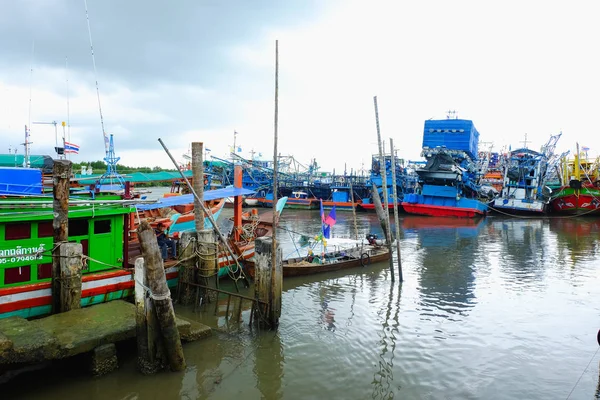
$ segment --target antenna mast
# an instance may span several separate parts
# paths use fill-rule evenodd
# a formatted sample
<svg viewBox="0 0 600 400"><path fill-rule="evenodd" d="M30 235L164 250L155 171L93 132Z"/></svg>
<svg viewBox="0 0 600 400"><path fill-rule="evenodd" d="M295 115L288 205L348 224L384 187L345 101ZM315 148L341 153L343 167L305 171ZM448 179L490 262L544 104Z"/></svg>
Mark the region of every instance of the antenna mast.
<svg viewBox="0 0 600 400"><path fill-rule="evenodd" d="M93 46L91 30L88 11L87 4L87 0L84 0L85 9L88 31L90 44L91 54L92 58L95 77L95 82L99 109L101 126L103 135L105 148L106 158L112 158L109 154L109 139L105 131L101 106L98 81L97 71Z"/></svg>

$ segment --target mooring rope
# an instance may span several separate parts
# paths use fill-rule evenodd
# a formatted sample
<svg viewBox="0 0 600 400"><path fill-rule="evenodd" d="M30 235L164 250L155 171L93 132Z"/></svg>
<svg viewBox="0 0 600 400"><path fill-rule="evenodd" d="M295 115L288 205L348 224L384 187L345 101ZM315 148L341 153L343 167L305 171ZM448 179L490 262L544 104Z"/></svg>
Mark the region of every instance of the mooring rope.
<svg viewBox="0 0 600 400"><path fill-rule="evenodd" d="M600 347L598 347L594 353L592 357L588 363L586 367L582 373L579 377L573 388L571 390L569 394L566 399L568 400L572 394L583 376L589 367L596 356L596 355L600 349Z"/></svg>

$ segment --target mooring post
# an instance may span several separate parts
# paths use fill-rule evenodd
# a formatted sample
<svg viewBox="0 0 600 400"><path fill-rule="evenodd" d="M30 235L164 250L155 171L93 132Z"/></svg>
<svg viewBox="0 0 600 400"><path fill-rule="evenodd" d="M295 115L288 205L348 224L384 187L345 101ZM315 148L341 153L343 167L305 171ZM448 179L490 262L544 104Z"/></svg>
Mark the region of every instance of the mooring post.
<svg viewBox="0 0 600 400"><path fill-rule="evenodd" d="M273 250L273 242L271 237L260 237L255 239L255 298L259 301L256 306L260 308L260 315L264 316L268 325L271 329L276 329L278 324L281 313L282 281L282 251L277 244L276 250ZM273 258L277 260L275 266L272 265ZM267 307L262 306L263 303L268 303ZM263 321L258 318L260 325Z"/></svg>
<svg viewBox="0 0 600 400"><path fill-rule="evenodd" d="M378 142L380 161L380 170L382 181L382 189L385 208L382 211L386 222L385 229L385 235L387 239L388 248L390 253L390 273L392 283L395 279L394 268L393 268L392 245L392 240L389 219L388 193L387 186L387 165L381 139L378 109L377 96L374 96L374 104L376 121L376 125ZM373 198L378 197L378 192L375 190ZM395 181L391 184L395 185ZM377 202L375 202L376 208L377 206Z"/></svg>
<svg viewBox="0 0 600 400"><path fill-rule="evenodd" d="M202 207L200 203L204 199L203 195L204 191L204 179L203 156L203 142L192 142L192 176L193 174L192 184L193 188L197 195L194 199L194 216L196 231L204 230L204 220L205 218Z"/></svg>
<svg viewBox="0 0 600 400"><path fill-rule="evenodd" d="M389 220L385 212L380 198L379 197L375 183L372 183L372 191L374 192L373 197L372 195L375 208L378 218L386 239L389 243L392 239L388 236L389 228L388 230Z"/></svg>
<svg viewBox="0 0 600 400"><path fill-rule="evenodd" d="M192 284L197 283L196 272L196 264L197 258L195 255L197 236L196 231L183 231L180 241L181 255L182 262L179 269L179 288L178 299L180 304L185 305L193 304L194 299L195 288Z"/></svg>
<svg viewBox="0 0 600 400"><path fill-rule="evenodd" d="M207 277L218 273L218 247L213 229L204 229L198 232L198 252L201 256L199 260L199 275Z"/></svg>
<svg viewBox="0 0 600 400"><path fill-rule="evenodd" d="M243 200L241 196L235 196L234 199L234 233L234 240L239 241L241 237L242 223L242 206ZM234 188L242 188L242 174L243 174L241 165L234 165Z"/></svg>
<svg viewBox="0 0 600 400"><path fill-rule="evenodd" d="M59 296L60 300L60 312L64 312L75 309L81 308L82 272L83 263L82 262L82 245L79 243L64 243L60 248L60 292Z"/></svg>
<svg viewBox="0 0 600 400"><path fill-rule="evenodd" d="M394 215L395 231L397 250L397 254L399 274L399 281L403 283L403 274L401 256L400 233L399 218L398 201L398 197L396 181L396 155L394 147L393 139L390 137L391 159L392 178L393 192L393 203ZM390 259L393 260L392 254L390 254Z"/></svg>
<svg viewBox="0 0 600 400"><path fill-rule="evenodd" d="M184 370L186 365L182 346L179 333L176 324L175 315L167 282L162 259L154 231L147 221L143 221L138 228L138 235L142 252L144 258L146 269L146 277L150 294L156 311L156 315L165 346L167 357L171 370L176 371L180 371Z"/></svg>
<svg viewBox="0 0 600 400"><path fill-rule="evenodd" d="M135 285L135 290L136 322L137 358L137 362L138 368L141 372L146 374L146 366L150 364L150 357L148 347L148 330L146 320L145 297L146 299L146 284L144 264L144 260L142 257L138 257L135 261L134 277Z"/></svg>
<svg viewBox="0 0 600 400"><path fill-rule="evenodd" d="M61 285L60 281L61 271L61 253L60 248L62 244L68 242L68 217L69 195L69 186L71 171L71 162L68 160L54 160L53 171L53 212L54 216L53 223L53 242L54 240L52 255L53 259L52 264L52 309L55 314L61 311Z"/></svg>

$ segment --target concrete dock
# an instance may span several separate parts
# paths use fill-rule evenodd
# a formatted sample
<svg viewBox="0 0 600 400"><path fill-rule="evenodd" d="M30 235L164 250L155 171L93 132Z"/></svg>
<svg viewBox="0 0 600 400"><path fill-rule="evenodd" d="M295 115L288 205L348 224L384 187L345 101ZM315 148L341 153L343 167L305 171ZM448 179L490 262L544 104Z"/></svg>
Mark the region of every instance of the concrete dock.
<svg viewBox="0 0 600 400"><path fill-rule="evenodd" d="M52 315L40 319L28 320L18 317L12 317L0 320L0 371L10 369L11 365L21 365L61 359L92 351L102 346L133 338L136 334L135 305L122 300L118 300ZM177 326L182 340L187 342L197 340L211 335L211 328L196 322L177 317Z"/></svg>

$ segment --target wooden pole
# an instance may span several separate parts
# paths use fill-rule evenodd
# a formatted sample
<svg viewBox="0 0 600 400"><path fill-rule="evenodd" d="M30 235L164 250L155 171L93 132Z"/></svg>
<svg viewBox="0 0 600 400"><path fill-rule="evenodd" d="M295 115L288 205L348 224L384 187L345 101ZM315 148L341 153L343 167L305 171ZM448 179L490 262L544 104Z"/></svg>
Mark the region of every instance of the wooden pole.
<svg viewBox="0 0 600 400"><path fill-rule="evenodd" d="M234 214L233 218L234 226L234 240L239 241L241 237L242 221L242 204L243 200L241 196L234 196ZM241 165L234 165L234 188L242 188L242 169Z"/></svg>
<svg viewBox="0 0 600 400"><path fill-rule="evenodd" d="M65 243L60 246L60 308L60 312L64 312L81 308L82 272L82 245L79 243Z"/></svg>
<svg viewBox="0 0 600 400"><path fill-rule="evenodd" d="M272 249L278 249L277 236L277 232L278 216L276 211L278 183L277 180L278 176L278 77L279 69L278 46L278 39L275 42L275 89L274 112L274 137L273 186L273 201L272 205L273 209L272 232ZM277 255L277 251L272 251L271 267L272 269L270 274L271 278L271 283L270 285L272 289L277 285L276 278ZM276 303L276 299L272 297L269 302L270 306L271 311ZM279 297L279 307L281 300Z"/></svg>
<svg viewBox="0 0 600 400"><path fill-rule="evenodd" d="M235 254L224 235L222 233L210 211L208 210L203 201L199 201L200 206L211 223L213 228L219 239L236 264L239 272L244 280L247 287L249 287L249 282L241 267L239 263L238 256ZM200 200L199 199L198 195L181 169L167 148L163 141L159 138L158 140L161 145L168 155L182 177L190 189L196 200ZM237 283L236 286L237 289Z"/></svg>
<svg viewBox="0 0 600 400"><path fill-rule="evenodd" d="M53 224L53 240L54 242L52 254L53 259L52 266L52 309L54 313L60 312L61 306L61 285L60 281L61 269L60 246L68 241L68 218L69 196L69 186L71 171L71 161L60 159L54 160L53 171L53 211L54 215Z"/></svg>
<svg viewBox="0 0 600 400"><path fill-rule="evenodd" d="M147 298L146 295L146 273L144 265L144 258L138 257L135 261L135 269L134 273L135 283L136 328L137 352L137 362L138 370L145 375L156 373L160 367L160 364L154 355L155 354L150 352L155 350L156 346L154 342L154 336L149 333L152 329L149 325L156 322L148 318L148 313L152 311L146 305Z"/></svg>
<svg viewBox="0 0 600 400"><path fill-rule="evenodd" d="M196 274L196 260L195 253L197 236L197 232L193 231L184 231L181 236L180 242L182 251L181 252L181 259L183 260L179 269L179 288L178 299L180 304L187 305L192 304L194 300L195 288L189 283L197 283Z"/></svg>
<svg viewBox="0 0 600 400"><path fill-rule="evenodd" d="M391 242L391 238L388 237L389 228L388 228L389 220L385 214L381 201L380 196L373 196L374 204L377 215L382 229L387 242ZM377 190L376 186L374 182L372 182L372 190Z"/></svg>
<svg viewBox="0 0 600 400"><path fill-rule="evenodd" d="M352 208L353 216L353 220L355 235L355 240L358 240L358 234L357 221L355 205L354 198L353 187L351 179L349 179L350 193Z"/></svg>
<svg viewBox="0 0 600 400"><path fill-rule="evenodd" d="M170 368L174 371L181 371L185 369L186 365L182 346L179 333L176 324L174 311L167 282L162 259L154 231L147 221L142 221L138 229L138 235L143 256L145 261L146 269L146 276L151 298L155 307L157 317L164 343Z"/></svg>
<svg viewBox="0 0 600 400"><path fill-rule="evenodd" d="M378 111L377 96L374 96L374 106L375 110L377 134L380 160L380 171L382 179L382 189L385 209L383 211L383 215L386 221L386 234L387 242L390 253L390 257L389 261L390 265L391 281L393 282L395 279L393 264L393 257L391 257L392 251L392 244L391 231L389 221L389 207L388 203L387 180L386 163L385 156L383 152L381 137ZM378 197L378 193L376 190L372 198Z"/></svg>
<svg viewBox="0 0 600 400"><path fill-rule="evenodd" d="M282 250L278 247L274 248L272 238L268 237L260 237L255 239L255 298L260 301L256 302L256 307L261 307L259 315L265 316L269 328L276 329L281 315L282 277ZM277 261L275 265L271 265L273 259ZM268 303L268 307L263 307L262 303ZM259 320L259 324L264 321Z"/></svg>
<svg viewBox="0 0 600 400"><path fill-rule="evenodd" d="M203 148L203 142L192 142L192 173L193 177L192 182L193 187L198 196L194 198L194 216L196 231L204 230L204 213L200 204L203 200L204 187Z"/></svg>
<svg viewBox="0 0 600 400"><path fill-rule="evenodd" d="M403 274L401 256L400 233L399 218L398 201L398 197L396 179L396 155L392 138L390 138L391 158L392 177L393 193L393 207L394 213L395 231L397 250L397 254L399 274L399 281L403 283Z"/></svg>

